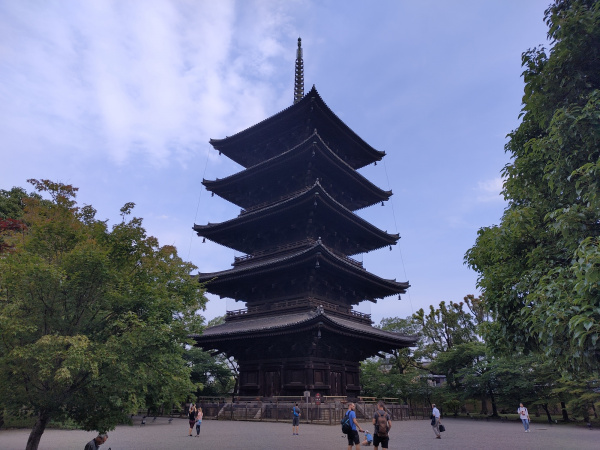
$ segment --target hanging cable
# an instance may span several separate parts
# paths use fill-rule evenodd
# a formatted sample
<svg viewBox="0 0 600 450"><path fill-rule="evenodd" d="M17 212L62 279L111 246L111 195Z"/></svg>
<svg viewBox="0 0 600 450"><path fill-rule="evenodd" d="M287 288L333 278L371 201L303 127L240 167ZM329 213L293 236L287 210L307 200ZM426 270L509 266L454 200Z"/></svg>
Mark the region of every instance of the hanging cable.
<svg viewBox="0 0 600 450"><path fill-rule="evenodd" d="M395 213L394 202L392 197L390 197L389 202L392 208L392 212L396 234L399 234L399 232ZM409 280L407 275L400 244L400 241L397 243L404 275L405 280ZM392 191L391 190L391 186L388 174L385 158L381 159L383 160L384 169L388 185L388 190ZM411 309L411 313L414 314L414 310L410 293L410 288L407 292Z"/></svg>
<svg viewBox="0 0 600 450"><path fill-rule="evenodd" d="M203 190L205 189L201 188L199 193L198 196L197 206L194 219L194 224L196 223L200 204L201 199ZM205 167L202 175L202 179L206 178L205 177L206 172L208 164L209 156L210 152L210 148L209 146L207 147L206 156ZM192 242L193 237L194 239L194 235L193 233L190 237L190 241L188 250L188 254L186 260L190 261L189 260L191 252Z"/></svg>

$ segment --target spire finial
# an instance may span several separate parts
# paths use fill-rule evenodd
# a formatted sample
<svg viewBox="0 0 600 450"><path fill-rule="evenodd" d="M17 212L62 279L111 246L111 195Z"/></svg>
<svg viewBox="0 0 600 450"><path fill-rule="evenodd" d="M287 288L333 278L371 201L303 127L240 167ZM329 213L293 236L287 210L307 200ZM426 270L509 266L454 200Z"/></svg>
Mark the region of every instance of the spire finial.
<svg viewBox="0 0 600 450"><path fill-rule="evenodd" d="M303 56L303 51L301 45L301 38L298 38L298 45L296 58L295 69L295 75L294 98L294 104L301 100L304 95L304 79Z"/></svg>

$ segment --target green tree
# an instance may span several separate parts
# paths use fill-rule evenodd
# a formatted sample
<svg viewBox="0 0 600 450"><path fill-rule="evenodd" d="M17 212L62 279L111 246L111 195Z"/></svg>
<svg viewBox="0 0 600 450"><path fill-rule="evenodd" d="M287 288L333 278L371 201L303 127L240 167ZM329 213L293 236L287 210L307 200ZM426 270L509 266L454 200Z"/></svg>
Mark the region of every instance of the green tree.
<svg viewBox="0 0 600 450"><path fill-rule="evenodd" d="M201 396L223 396L229 393L234 386L235 381L234 376L223 354L212 355L197 347L190 347L185 354L185 358L191 368L191 380L197 388L195 392L196 397Z"/></svg>
<svg viewBox="0 0 600 450"><path fill-rule="evenodd" d="M500 225L480 229L475 245L465 254L467 264L479 273L479 285L484 292L495 323L486 330L486 340L495 350L507 353L540 351L573 374L597 372L600 355L600 175L600 3L596 0L558 0L545 11L552 48L548 53L544 48L535 48L523 54L525 90L521 125L510 134L506 149L513 161L502 170L505 177L503 193L508 203Z"/></svg>
<svg viewBox="0 0 600 450"><path fill-rule="evenodd" d="M600 402L600 380L595 376L581 377L573 378L568 376L563 378L554 386L553 393L557 395L562 399L568 398L568 405L563 400L561 403L563 410L563 419L565 419L564 415L567 407L575 414L582 418L586 422L590 422L590 410L597 420L598 416L594 404ZM565 421L569 421L567 416Z"/></svg>
<svg viewBox="0 0 600 450"><path fill-rule="evenodd" d="M418 325L422 335L422 339L416 353L419 358L423 358L427 360L433 360L441 353L448 351L457 345L472 341L477 339L477 331L478 325L469 311L469 307L465 311L465 303L448 303L442 301L436 309L432 304L429 311L426 315L423 309L418 310L413 316L414 323Z"/></svg>
<svg viewBox="0 0 600 450"><path fill-rule="evenodd" d="M426 377L427 372L423 371L410 348L393 349L389 354L367 359L361 363L361 381L363 395L381 398L386 397L398 398L408 404L421 403L425 400L422 396L423 390L420 381L422 376ZM396 317L382 319L378 328L388 331L410 335L419 334L419 327L410 316L404 319Z"/></svg>
<svg viewBox="0 0 600 450"><path fill-rule="evenodd" d="M127 219L134 204L126 204L121 210L123 221L109 230L106 223L95 218L95 210L90 206L79 207L75 200L77 188L44 180L30 180L38 192L51 197L44 201L38 196L23 196L22 222L28 226L26 230L4 236L12 251L0 254L0 394L6 408L15 410L24 408L34 413L36 420L27 443L26 449L36 449L49 420L71 419L87 430L106 431L127 420L127 415L141 408L150 408L184 399L193 387L190 381L190 370L182 358L188 333L197 331L202 318L195 313L206 303L201 287L190 274L194 266L181 260L173 246L159 246L155 238L147 235L140 218Z"/></svg>
<svg viewBox="0 0 600 450"><path fill-rule="evenodd" d="M391 371L398 374L405 374L415 368L420 368L419 364L416 360L412 349L408 347L406 348L392 350L384 359L385 364L391 366ZM420 325L414 322L411 316L403 319L397 317L391 318L383 318L378 327L384 330L407 335L417 335L420 331Z"/></svg>

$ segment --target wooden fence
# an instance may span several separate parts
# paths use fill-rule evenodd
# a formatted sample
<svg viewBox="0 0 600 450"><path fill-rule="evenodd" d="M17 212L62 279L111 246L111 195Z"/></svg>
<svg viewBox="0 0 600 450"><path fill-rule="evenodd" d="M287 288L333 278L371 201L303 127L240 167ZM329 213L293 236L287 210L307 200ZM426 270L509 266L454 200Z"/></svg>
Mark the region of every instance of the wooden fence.
<svg viewBox="0 0 600 450"><path fill-rule="evenodd" d="M318 402L313 398L307 403L305 398L299 397L274 397L270 399L242 398L238 397L232 402L222 398L199 398L196 405L202 408L204 419L211 420L231 420L254 421L291 422L293 417L292 408L297 403L301 411L300 419L301 423L310 423L330 425L339 425L341 419L347 411L348 401L342 397L330 398L326 397ZM431 412L430 407L410 407L406 405L386 402L385 409L390 415L392 421L429 419ZM366 399L355 401L357 417L359 421L370 423L377 408L375 399ZM186 416L190 404L186 404L184 408L174 409L172 415Z"/></svg>

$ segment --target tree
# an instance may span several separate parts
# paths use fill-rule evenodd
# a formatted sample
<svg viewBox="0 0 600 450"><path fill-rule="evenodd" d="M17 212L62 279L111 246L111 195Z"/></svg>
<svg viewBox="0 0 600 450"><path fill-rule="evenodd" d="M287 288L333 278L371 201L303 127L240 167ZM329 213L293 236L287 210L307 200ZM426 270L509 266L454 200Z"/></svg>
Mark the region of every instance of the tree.
<svg viewBox="0 0 600 450"><path fill-rule="evenodd" d="M421 403L425 399L420 396L424 393L420 381L422 376L426 377L427 373L421 369L419 364L410 348L393 349L388 355L371 358L361 363L361 381L363 395L381 398L386 397L394 397L402 399L406 404L415 401ZM413 320L411 316L404 319L396 317L382 319L378 327L384 330L399 333L410 335L418 334L420 327Z"/></svg>
<svg viewBox="0 0 600 450"><path fill-rule="evenodd" d="M233 387L235 382L233 374L223 354L212 355L198 347L190 347L185 354L185 358L189 363L191 367L191 380L197 387L195 393L196 397L201 396L222 396L228 394Z"/></svg>
<svg viewBox="0 0 600 450"><path fill-rule="evenodd" d="M17 234L9 233L4 237L11 250L0 254L0 394L5 408L26 408L34 413L36 419L26 449L36 449L49 420L71 419L87 430L106 431L127 420L127 416L141 408L150 408L184 399L192 388L190 372L182 357L187 337L201 321L195 312L206 304L202 288L190 275L195 266L181 260L173 246L160 246L155 238L147 235L140 218L127 219L134 205L128 202L121 210L123 221L109 230L106 223L95 218L96 211L90 206L79 207L75 200L77 188L44 180L29 180L39 193L51 196L47 201L36 195L24 197L21 219L27 228Z"/></svg>
<svg viewBox="0 0 600 450"><path fill-rule="evenodd" d="M441 301L437 309L431 304L429 313L426 315L423 309L418 310L413 316L413 320L420 328L423 337L416 356L430 360L434 360L438 354L451 350L453 346L472 341L477 339L477 324L471 314L465 310L465 303L448 303ZM465 300L471 301L469 295Z"/></svg>
<svg viewBox="0 0 600 450"><path fill-rule="evenodd" d="M421 367L415 358L413 350L407 347L406 348L396 349L392 350L388 357L384 358L385 364L390 366L395 373L404 374L412 369ZM420 331L420 326L414 322L411 316L403 319L397 317L391 318L383 318L378 327L386 331L394 332L406 335L417 335Z"/></svg>
<svg viewBox="0 0 600 450"><path fill-rule="evenodd" d="M546 10L545 20L549 28L548 36L553 45L549 53L543 48L535 48L523 54L525 90L521 125L510 134L505 148L513 160L502 170L505 177L503 193L508 203L500 224L480 229L475 245L466 253L465 260L479 275L479 285L484 292L495 323L487 329L486 340L498 353L541 352L574 375L597 371L600 358L600 168L600 3L596 0L558 0Z"/></svg>

